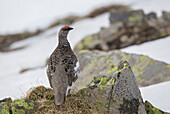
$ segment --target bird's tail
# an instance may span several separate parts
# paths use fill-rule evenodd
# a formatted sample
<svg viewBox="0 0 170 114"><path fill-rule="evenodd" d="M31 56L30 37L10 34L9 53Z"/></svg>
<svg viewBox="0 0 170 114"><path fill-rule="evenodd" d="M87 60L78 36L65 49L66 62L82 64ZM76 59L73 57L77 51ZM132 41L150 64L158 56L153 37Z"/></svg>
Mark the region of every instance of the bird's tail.
<svg viewBox="0 0 170 114"><path fill-rule="evenodd" d="M64 91L55 91L54 89L54 101L55 105L59 105L57 106L64 104L66 96L66 92Z"/></svg>

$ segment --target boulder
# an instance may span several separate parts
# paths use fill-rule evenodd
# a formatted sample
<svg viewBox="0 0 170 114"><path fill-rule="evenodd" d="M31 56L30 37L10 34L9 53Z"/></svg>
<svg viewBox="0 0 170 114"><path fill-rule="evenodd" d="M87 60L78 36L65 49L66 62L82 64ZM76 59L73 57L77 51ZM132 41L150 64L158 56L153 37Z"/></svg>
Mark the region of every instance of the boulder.
<svg viewBox="0 0 170 114"><path fill-rule="evenodd" d="M92 50L98 50L109 51L115 49L119 49L127 47L133 45L139 44L150 41L158 39L163 38L170 35L170 24L169 22L170 18L170 13L164 11L162 15L162 17L158 18L154 12L152 12L148 14L144 14L143 10L134 10L120 9L118 10L112 10L110 13L110 19L109 17L110 22L110 26L106 28L102 28L98 33L88 36L84 38L75 46L74 51L77 52L81 50L87 49Z"/></svg>
<svg viewBox="0 0 170 114"><path fill-rule="evenodd" d="M141 86L146 86L159 83L161 82L168 81L170 80L170 65L166 64L166 63L154 60L148 57L149 56L140 55L125 53L120 51L114 50L116 51L103 52L105 51L97 51L81 50L77 55L78 58L80 63L80 67L81 71L78 80L75 82L75 86L73 86L74 90L79 90L86 87L86 85L88 85L94 77L99 76L104 76L109 77L113 76L118 69L118 63L122 60L124 60L128 61L131 66L135 76L137 80L138 85Z"/></svg>

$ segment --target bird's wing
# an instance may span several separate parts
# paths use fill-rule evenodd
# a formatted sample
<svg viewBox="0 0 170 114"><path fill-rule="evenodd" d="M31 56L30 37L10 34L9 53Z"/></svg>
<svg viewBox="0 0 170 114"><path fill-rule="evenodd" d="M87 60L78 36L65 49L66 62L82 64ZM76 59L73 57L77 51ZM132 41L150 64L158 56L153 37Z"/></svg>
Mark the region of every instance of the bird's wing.
<svg viewBox="0 0 170 114"><path fill-rule="evenodd" d="M56 57L56 54L52 54L49 59L48 61L47 70L46 69L47 74L50 84L51 88L52 86L52 81L51 83L52 77L55 73L57 69L57 67L58 67L60 63L59 64L59 59L60 58Z"/></svg>
<svg viewBox="0 0 170 114"><path fill-rule="evenodd" d="M77 59L75 55L73 54L75 53L68 55L63 57L62 59L62 63L64 67L64 69L68 77L68 82L69 86L72 86L72 83L74 83L78 77L79 68L79 64Z"/></svg>

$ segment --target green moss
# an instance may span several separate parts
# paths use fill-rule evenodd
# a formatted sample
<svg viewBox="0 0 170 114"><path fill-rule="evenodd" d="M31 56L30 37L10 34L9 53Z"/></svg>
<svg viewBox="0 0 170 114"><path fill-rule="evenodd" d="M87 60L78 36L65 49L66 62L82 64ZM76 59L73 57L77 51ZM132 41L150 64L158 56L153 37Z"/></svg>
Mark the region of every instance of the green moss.
<svg viewBox="0 0 170 114"><path fill-rule="evenodd" d="M167 65L165 66L169 68L170 68L170 64L169 64Z"/></svg>
<svg viewBox="0 0 170 114"><path fill-rule="evenodd" d="M80 93L85 93L86 95L87 92L87 88L84 88L80 90ZM92 86L93 86L93 85L92 84Z"/></svg>
<svg viewBox="0 0 170 114"><path fill-rule="evenodd" d="M84 39L84 45L87 46L91 44L92 40L93 40L91 36L90 36Z"/></svg>
<svg viewBox="0 0 170 114"><path fill-rule="evenodd" d="M80 54L90 51L88 50L80 50L79 53Z"/></svg>
<svg viewBox="0 0 170 114"><path fill-rule="evenodd" d="M1 114L9 114L9 113L6 109L2 109L1 112Z"/></svg>
<svg viewBox="0 0 170 114"><path fill-rule="evenodd" d="M128 21L133 22L138 21L139 20L139 16L132 16L134 17L130 17L129 16Z"/></svg>
<svg viewBox="0 0 170 114"><path fill-rule="evenodd" d="M3 106L4 109L8 109L8 105L6 104L4 105Z"/></svg>
<svg viewBox="0 0 170 114"><path fill-rule="evenodd" d="M34 108L34 104L31 102L32 103L28 103L23 100L18 100L20 101L15 101L11 104L16 105L17 105L21 107L23 106L25 109L30 110Z"/></svg>
<svg viewBox="0 0 170 114"><path fill-rule="evenodd" d="M22 109L17 109L14 107L12 107L12 114L25 114L25 111Z"/></svg>
<svg viewBox="0 0 170 114"><path fill-rule="evenodd" d="M146 56L141 56L140 59L140 61L142 61L146 58L148 57Z"/></svg>

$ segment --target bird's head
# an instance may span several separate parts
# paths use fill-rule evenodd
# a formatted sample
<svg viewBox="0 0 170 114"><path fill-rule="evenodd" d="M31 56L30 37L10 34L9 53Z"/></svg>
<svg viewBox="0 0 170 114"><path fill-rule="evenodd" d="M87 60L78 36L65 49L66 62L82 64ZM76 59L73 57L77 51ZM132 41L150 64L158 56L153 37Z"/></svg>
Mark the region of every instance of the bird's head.
<svg viewBox="0 0 170 114"><path fill-rule="evenodd" d="M63 36L66 37L70 30L74 29L73 28L68 26L65 26L61 28L59 34L59 36Z"/></svg>

